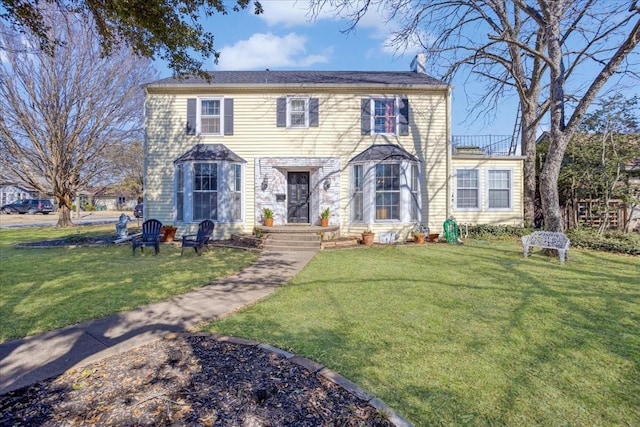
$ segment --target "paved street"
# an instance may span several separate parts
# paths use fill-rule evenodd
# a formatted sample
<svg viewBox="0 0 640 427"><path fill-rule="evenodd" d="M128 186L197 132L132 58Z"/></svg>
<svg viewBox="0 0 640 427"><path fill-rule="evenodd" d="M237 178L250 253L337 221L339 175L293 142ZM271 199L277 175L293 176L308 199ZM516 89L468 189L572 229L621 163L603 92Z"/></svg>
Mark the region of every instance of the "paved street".
<svg viewBox="0 0 640 427"><path fill-rule="evenodd" d="M48 215L38 214L34 215L24 214L14 214L8 215L0 214L0 228L13 228L30 227L55 226L58 219L58 213L53 213ZM75 212L72 218L74 224L79 225L90 224L111 223L115 224L122 212L132 218L132 225L137 223L138 219L134 218L131 211L106 211L80 212L80 218L76 218Z"/></svg>

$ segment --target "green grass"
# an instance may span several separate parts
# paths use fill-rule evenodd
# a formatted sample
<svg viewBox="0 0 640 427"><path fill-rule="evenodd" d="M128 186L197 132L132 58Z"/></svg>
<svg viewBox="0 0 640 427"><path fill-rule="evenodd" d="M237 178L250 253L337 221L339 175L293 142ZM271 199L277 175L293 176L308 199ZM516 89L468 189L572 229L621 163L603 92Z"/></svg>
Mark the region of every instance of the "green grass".
<svg viewBox="0 0 640 427"><path fill-rule="evenodd" d="M114 231L113 227L84 226L72 229L38 228L0 230L0 342L26 336L127 310L184 293L240 270L255 260L256 254L239 250L213 248L199 257L191 250L181 257L179 245L162 244L159 256L153 256L153 248L146 248L143 255L139 250L133 258L130 244L90 247L42 249L15 249L14 243L93 234L108 234Z"/></svg>
<svg viewBox="0 0 640 427"><path fill-rule="evenodd" d="M640 425L640 258L573 249L565 266L537 252L523 259L517 240L496 241L469 241L464 245L392 246L381 248L321 252L294 280L264 301L209 326L208 330L262 341L311 358L342 374L385 401L418 426L435 425Z"/></svg>

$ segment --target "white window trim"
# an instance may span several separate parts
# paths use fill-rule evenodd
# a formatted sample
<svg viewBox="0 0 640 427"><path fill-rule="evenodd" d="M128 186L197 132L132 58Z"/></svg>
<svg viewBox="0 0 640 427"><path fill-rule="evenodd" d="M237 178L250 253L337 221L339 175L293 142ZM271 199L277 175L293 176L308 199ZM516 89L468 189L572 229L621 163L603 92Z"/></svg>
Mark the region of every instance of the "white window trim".
<svg viewBox="0 0 640 427"><path fill-rule="evenodd" d="M197 97L196 116L196 134L200 135L215 136L224 136L224 120L225 116L224 107L224 97ZM219 101L220 105L220 133L203 133L201 124L202 110L202 101L209 101L214 100Z"/></svg>
<svg viewBox="0 0 640 427"><path fill-rule="evenodd" d="M402 160L398 161L369 161L353 163L350 164L350 186L351 194L353 194L353 166L361 165L363 169L363 221L353 221L351 213L349 211L349 223L354 225L369 224L410 224L415 222L411 217L411 213L413 197L410 185L411 173L411 165L415 163L408 160ZM376 190L376 165L381 164L395 164L399 165L399 175L400 179L399 188L399 219L376 219L376 206L375 202ZM420 170L418 165L418 194L421 193L423 184L420 180ZM421 206L418 214L421 216Z"/></svg>
<svg viewBox="0 0 640 427"><path fill-rule="evenodd" d="M349 185L350 191L350 203L355 203L355 196L356 192L355 179L356 175L355 170L355 166L359 166L361 168L361 172L362 190L358 193L362 195L362 220L358 220L354 219L353 211L354 207L352 206L349 207L349 222L353 224L361 224L365 223L366 214L365 203L366 198L365 193L366 195L365 165L361 163L352 164L350 168L350 181Z"/></svg>
<svg viewBox="0 0 640 427"><path fill-rule="evenodd" d="M295 96L288 96L286 99L286 128L291 129L305 129L309 128L309 107L310 99L309 97ZM305 122L305 126L293 126L291 123L291 100L303 100L305 104L304 106Z"/></svg>
<svg viewBox="0 0 640 427"><path fill-rule="evenodd" d="M454 175L454 199L453 204L454 210L462 212L477 212L482 210L483 203L482 196L483 192L482 191L482 169L477 167L456 167ZM473 208L467 207L458 207L458 172L463 170L473 170L477 171L478 175L477 179L478 183L477 192L477 207Z"/></svg>
<svg viewBox="0 0 640 427"><path fill-rule="evenodd" d="M486 184L485 187L486 207L486 211L497 212L509 212L514 210L514 184L513 180L514 176L514 172L513 168L508 168L492 167L485 169L485 180ZM489 208L489 190L491 189L489 185L489 171L503 171L509 173L509 208Z"/></svg>
<svg viewBox="0 0 640 427"><path fill-rule="evenodd" d="M373 223L379 223L402 222L404 212L405 203L403 203L404 193L403 189L408 189L410 184L406 181L407 177L403 172L406 168L404 166L411 163L403 161L385 161L381 162L376 162L373 168L373 179L374 179L372 204L373 210ZM378 191L376 190L375 180L377 180L377 165L398 165L398 177L399 181L397 190L381 190L382 193L398 193L398 218L377 219L377 214L376 195ZM409 189L409 195L411 192ZM411 216L409 212L409 217Z"/></svg>
<svg viewBox="0 0 640 427"><path fill-rule="evenodd" d="M234 189L232 191L230 183L227 183L227 187L231 193L240 192L240 208L241 210L239 219L229 218L229 223L244 223L245 217L245 202L246 192L244 191L246 187L245 182L245 168L242 163L229 162L225 167L232 168L239 165L240 171L240 190ZM230 174L231 173L227 173L227 180ZM235 182L233 186L235 187Z"/></svg>
<svg viewBox="0 0 640 427"><path fill-rule="evenodd" d="M398 132L399 128L399 97L377 96L372 96L370 99L370 123L371 135L377 135L396 136L400 133ZM375 132L375 101L386 101L389 100L394 100L395 126L395 132L391 133L383 132Z"/></svg>

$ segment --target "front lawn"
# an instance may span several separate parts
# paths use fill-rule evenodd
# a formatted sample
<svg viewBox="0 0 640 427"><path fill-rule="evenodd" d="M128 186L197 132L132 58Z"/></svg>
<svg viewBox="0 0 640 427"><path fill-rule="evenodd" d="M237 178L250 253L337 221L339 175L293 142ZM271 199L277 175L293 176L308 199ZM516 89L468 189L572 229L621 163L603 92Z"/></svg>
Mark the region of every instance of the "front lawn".
<svg viewBox="0 0 640 427"><path fill-rule="evenodd" d="M528 258L523 258L518 240L469 240L462 246L442 244L394 246L322 252L296 278L265 301L209 326L208 330L259 340L308 357L337 371L389 404L416 425L640 425L640 258L572 249L565 265L536 251Z"/></svg>
<svg viewBox="0 0 640 427"><path fill-rule="evenodd" d="M213 248L198 258L191 249L181 258L179 245L162 244L159 256L153 256L153 248L147 248L142 255L139 249L133 258L130 244L83 247L36 249L15 249L14 244L24 242L65 237L72 237L74 241L82 241L84 236L95 234L114 234L113 226L83 226L70 229L57 229L52 227L0 230L0 342L74 324L85 320L98 318L158 301L195 289L244 268L256 259L257 254L238 250Z"/></svg>

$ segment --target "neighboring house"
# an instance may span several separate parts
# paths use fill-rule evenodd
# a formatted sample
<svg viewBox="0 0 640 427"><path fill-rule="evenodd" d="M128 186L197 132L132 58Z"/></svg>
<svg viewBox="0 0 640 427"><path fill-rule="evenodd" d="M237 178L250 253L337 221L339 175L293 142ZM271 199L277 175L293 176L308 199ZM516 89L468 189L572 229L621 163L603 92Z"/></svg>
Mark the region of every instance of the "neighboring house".
<svg viewBox="0 0 640 427"><path fill-rule="evenodd" d="M415 225L421 223L436 231L441 231L443 222L452 215L460 222L522 225L522 159L518 157L489 157L482 154L453 154L451 143L451 86L424 74L424 57L418 56L412 65L415 70L406 72L290 71L236 71L212 72L210 82L197 78L182 80L167 78L146 85L145 197L145 218L156 218L165 223L174 223L183 231L192 229L203 219L214 219L216 237L227 236L234 232L251 232L255 226L263 224L262 212L265 207L274 210L275 225L305 224L318 225L321 210L330 208L330 225L339 226L341 235L356 234L369 227L375 231L391 231L407 237Z"/></svg>
<svg viewBox="0 0 640 427"><path fill-rule="evenodd" d="M80 194L86 196L86 200L90 200L97 210L132 210L138 202L137 203L138 196L128 191L116 188L110 188L90 189Z"/></svg>
<svg viewBox="0 0 640 427"><path fill-rule="evenodd" d="M38 192L34 190L31 190L15 184L13 183L5 182L0 184L0 205L4 205L22 199L35 198L38 196Z"/></svg>

